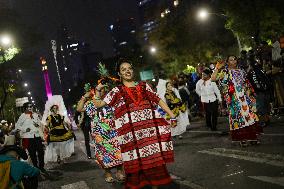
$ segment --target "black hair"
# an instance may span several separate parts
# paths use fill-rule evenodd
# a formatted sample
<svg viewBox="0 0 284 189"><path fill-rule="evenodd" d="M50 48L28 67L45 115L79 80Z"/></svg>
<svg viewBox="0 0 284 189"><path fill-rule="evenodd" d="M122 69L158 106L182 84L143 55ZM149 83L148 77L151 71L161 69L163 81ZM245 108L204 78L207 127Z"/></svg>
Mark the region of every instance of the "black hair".
<svg viewBox="0 0 284 189"><path fill-rule="evenodd" d="M31 105L33 104L31 102L27 102L23 104L24 111L25 110L26 110L30 104Z"/></svg>
<svg viewBox="0 0 284 189"><path fill-rule="evenodd" d="M55 104L55 105L52 105L50 108L50 110L52 110L54 106L56 106L59 108L59 106Z"/></svg>
<svg viewBox="0 0 284 189"><path fill-rule="evenodd" d="M168 84L171 84L171 82L170 81L166 82L166 85L165 85L167 89Z"/></svg>
<svg viewBox="0 0 284 189"><path fill-rule="evenodd" d="M234 57L238 62L238 60L237 56L233 55L228 55L226 59L226 63L228 63L229 57Z"/></svg>
<svg viewBox="0 0 284 189"><path fill-rule="evenodd" d="M120 66L124 63L129 63L132 67L132 64L130 60L126 58L119 58L119 59L116 65L116 72L119 73L120 71Z"/></svg>

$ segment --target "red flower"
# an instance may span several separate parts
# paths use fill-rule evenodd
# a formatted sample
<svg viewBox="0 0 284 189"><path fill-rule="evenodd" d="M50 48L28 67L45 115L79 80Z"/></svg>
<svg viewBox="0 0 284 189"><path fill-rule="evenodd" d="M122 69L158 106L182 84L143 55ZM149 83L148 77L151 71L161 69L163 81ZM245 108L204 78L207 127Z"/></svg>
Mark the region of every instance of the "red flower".
<svg viewBox="0 0 284 189"><path fill-rule="evenodd" d="M234 85L231 83L229 85L228 91L229 95L233 95L235 91Z"/></svg>

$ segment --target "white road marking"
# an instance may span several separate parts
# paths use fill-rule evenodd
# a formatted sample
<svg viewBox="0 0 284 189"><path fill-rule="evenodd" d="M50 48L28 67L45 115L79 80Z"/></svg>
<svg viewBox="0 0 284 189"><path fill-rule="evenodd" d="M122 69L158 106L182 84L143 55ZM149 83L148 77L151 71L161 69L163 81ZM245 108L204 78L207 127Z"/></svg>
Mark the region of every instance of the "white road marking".
<svg viewBox="0 0 284 189"><path fill-rule="evenodd" d="M62 186L61 185L61 189L89 189L89 188L85 181L80 181L78 182Z"/></svg>
<svg viewBox="0 0 284 189"><path fill-rule="evenodd" d="M228 175L224 176L223 177L223 178L228 177L229 177L240 174L244 173L244 171L237 171L239 172L232 173Z"/></svg>
<svg viewBox="0 0 284 189"><path fill-rule="evenodd" d="M284 177L276 177L260 176L250 176L248 177L254 179L259 180L265 182L266 182L279 185L282 186L284 186Z"/></svg>
<svg viewBox="0 0 284 189"><path fill-rule="evenodd" d="M199 153L203 153L213 155L227 157L238 159L245 160L257 163L263 163L271 165L280 167L284 167L284 156L283 156L276 154L270 154L254 152L251 152L239 150L234 150L222 148L216 148L212 149L199 151Z"/></svg>
<svg viewBox="0 0 284 189"><path fill-rule="evenodd" d="M275 133L265 134L265 133L262 135L267 136L284 136L284 133Z"/></svg>

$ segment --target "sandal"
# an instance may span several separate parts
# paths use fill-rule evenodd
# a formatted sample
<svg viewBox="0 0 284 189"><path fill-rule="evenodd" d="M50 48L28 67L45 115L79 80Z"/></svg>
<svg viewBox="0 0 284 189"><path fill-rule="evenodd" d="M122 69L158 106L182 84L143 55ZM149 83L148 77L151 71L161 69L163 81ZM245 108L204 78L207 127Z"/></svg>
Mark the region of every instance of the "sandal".
<svg viewBox="0 0 284 189"><path fill-rule="evenodd" d="M125 181L125 175L123 173L119 172L116 173L116 179L119 181L123 181L121 182Z"/></svg>
<svg viewBox="0 0 284 189"><path fill-rule="evenodd" d="M107 176L106 178L105 176L105 181L108 183L113 183L114 182L114 178L111 176Z"/></svg>

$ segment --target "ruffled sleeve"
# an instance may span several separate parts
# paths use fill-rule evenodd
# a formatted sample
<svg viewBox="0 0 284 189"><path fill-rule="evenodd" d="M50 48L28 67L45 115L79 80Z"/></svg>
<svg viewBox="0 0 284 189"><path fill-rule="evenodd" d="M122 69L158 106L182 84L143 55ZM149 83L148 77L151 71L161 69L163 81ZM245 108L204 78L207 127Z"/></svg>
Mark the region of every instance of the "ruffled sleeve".
<svg viewBox="0 0 284 189"><path fill-rule="evenodd" d="M106 104L112 107L113 107L116 102L117 102L119 93L119 89L120 88L116 87L114 88L107 94L103 100Z"/></svg>

